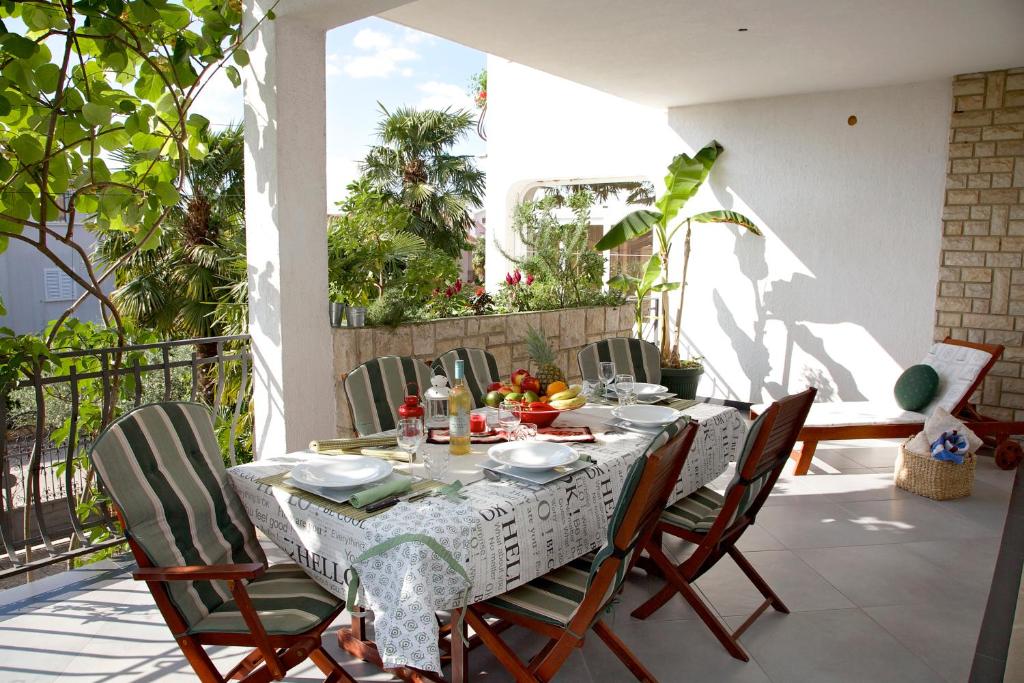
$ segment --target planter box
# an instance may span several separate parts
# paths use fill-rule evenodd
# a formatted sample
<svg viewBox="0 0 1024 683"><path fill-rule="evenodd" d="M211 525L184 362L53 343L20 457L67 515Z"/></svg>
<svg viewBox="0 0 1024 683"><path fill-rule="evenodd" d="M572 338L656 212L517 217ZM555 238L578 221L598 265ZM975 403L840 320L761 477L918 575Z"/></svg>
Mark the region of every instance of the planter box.
<svg viewBox="0 0 1024 683"><path fill-rule="evenodd" d="M634 319L633 304L610 307L593 307L509 314L452 318L406 324L393 328L333 328L333 352L338 435L351 434L352 426L343 381L347 373L362 363L375 357L387 355L413 356L429 363L447 351L461 346L483 348L493 353L503 377L520 367L531 369L524 341L527 327L531 325L540 329L545 333L558 353L557 361L571 382L580 378L576 357L579 350L588 343L615 336L631 336Z"/></svg>

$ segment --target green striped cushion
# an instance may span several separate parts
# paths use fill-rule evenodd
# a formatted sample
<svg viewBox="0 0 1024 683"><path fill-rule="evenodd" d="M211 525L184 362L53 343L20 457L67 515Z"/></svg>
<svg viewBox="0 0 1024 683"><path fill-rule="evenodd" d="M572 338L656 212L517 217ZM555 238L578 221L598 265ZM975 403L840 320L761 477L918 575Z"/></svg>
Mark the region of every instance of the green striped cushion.
<svg viewBox="0 0 1024 683"><path fill-rule="evenodd" d="M730 522L736 520L750 509L760 491L766 484L767 480L772 473L774 469L767 469L749 483L745 485L740 479L740 475L748 460L752 455L753 447L762 426L765 413L762 413L751 425L746 435L743 447L737 459L735 474L725 492L726 497L735 486L744 486L740 502Z"/></svg>
<svg viewBox="0 0 1024 683"><path fill-rule="evenodd" d="M661 368L660 353L657 346L647 341L632 338L616 337L592 343L584 347L578 354L578 362L582 377L595 382L599 376L599 362L615 362L616 373L631 373L637 382L661 383Z"/></svg>
<svg viewBox="0 0 1024 683"><path fill-rule="evenodd" d="M91 449L90 457L109 493L126 518L128 530L156 567L267 562L252 525L228 481L209 409L197 403L170 403L147 405L127 413L104 430ZM188 624L193 626L232 596L224 582L175 582L167 583L170 597Z"/></svg>
<svg viewBox="0 0 1024 683"><path fill-rule="evenodd" d="M340 599L330 594L305 574L301 568L291 562L269 567L263 576L247 584L247 593L266 631L272 635L292 635L302 633L316 626L333 614L342 603ZM189 629L190 633L218 632L225 633L248 633L249 629L233 598L223 603Z"/></svg>
<svg viewBox="0 0 1024 683"><path fill-rule="evenodd" d="M430 385L431 370L427 364L414 358L401 356L384 356L367 361L349 373L345 381L345 386L355 429L360 436L394 429L397 422L397 410L412 387L407 386L410 382L416 385L416 393L421 396Z"/></svg>
<svg viewBox="0 0 1024 683"><path fill-rule="evenodd" d="M465 380L473 399L474 407L480 407L484 405L483 400L487 393L487 386L500 380L499 370L493 355L483 349L459 347L442 354L432 365L433 372L448 377L450 386L453 380L456 360L464 360Z"/></svg>
<svg viewBox="0 0 1024 683"><path fill-rule="evenodd" d="M686 497L678 501L666 509L661 516L661 521L686 530L704 532L709 530L717 517L724 500L722 495L705 486Z"/></svg>
<svg viewBox="0 0 1024 683"><path fill-rule="evenodd" d="M591 553L533 580L526 584L486 601L489 605L535 618L546 623L562 626L567 625L584 599L594 555Z"/></svg>

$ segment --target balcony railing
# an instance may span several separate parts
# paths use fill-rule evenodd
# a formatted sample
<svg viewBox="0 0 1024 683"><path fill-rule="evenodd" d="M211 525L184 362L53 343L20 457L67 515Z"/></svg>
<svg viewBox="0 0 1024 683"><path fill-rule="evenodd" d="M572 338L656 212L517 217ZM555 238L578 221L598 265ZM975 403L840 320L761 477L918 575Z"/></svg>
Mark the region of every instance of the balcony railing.
<svg viewBox="0 0 1024 683"><path fill-rule="evenodd" d="M37 368L8 395L0 398L0 579L91 554L124 542L86 453L100 429L127 410L153 401L190 400L206 403L214 411L218 436L229 465L238 461L237 440L249 406L251 357L247 335L169 341L143 345L57 352L46 370Z"/></svg>

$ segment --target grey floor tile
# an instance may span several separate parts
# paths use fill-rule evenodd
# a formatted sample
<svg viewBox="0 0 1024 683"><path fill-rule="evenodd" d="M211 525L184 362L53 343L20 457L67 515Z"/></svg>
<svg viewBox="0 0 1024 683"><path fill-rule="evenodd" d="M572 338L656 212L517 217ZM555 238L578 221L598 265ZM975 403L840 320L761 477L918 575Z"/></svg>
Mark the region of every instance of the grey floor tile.
<svg viewBox="0 0 1024 683"><path fill-rule="evenodd" d="M833 609L853 607L853 603L790 550L745 553L748 560L792 611ZM697 585L719 614L725 616L748 616L763 602L762 596L733 561L726 556L697 581Z"/></svg>
<svg viewBox="0 0 1024 683"><path fill-rule="evenodd" d="M747 650L773 681L809 681L835 683L931 683L939 679L938 673L859 609L798 612L786 615L767 611L740 639ZM736 627L744 620L741 616L728 619L729 626Z"/></svg>
<svg viewBox="0 0 1024 683"><path fill-rule="evenodd" d="M960 683L968 679L976 643L976 635L981 626L982 614L976 607L945 601L933 601L928 603L865 608L865 612L898 640L942 675L943 679L952 683Z"/></svg>

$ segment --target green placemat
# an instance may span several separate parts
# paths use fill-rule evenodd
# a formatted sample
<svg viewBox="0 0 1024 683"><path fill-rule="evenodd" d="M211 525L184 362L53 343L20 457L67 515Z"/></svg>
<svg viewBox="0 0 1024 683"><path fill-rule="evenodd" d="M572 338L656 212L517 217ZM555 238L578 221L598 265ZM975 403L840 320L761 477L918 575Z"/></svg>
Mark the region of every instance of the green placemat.
<svg viewBox="0 0 1024 683"><path fill-rule="evenodd" d="M696 399L672 399L667 402L668 407L678 410L684 410L702 402Z"/></svg>
<svg viewBox="0 0 1024 683"><path fill-rule="evenodd" d="M295 487L288 483L289 472L284 472L255 480L259 484L268 485L300 498L311 502L323 508L356 521L361 521L372 517L392 508L389 507L370 512L356 508L348 503L338 503L299 488ZM413 483L409 490L401 495L408 495L425 490L441 488L445 484L435 480L420 480Z"/></svg>

